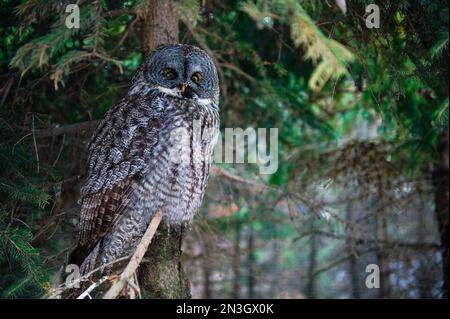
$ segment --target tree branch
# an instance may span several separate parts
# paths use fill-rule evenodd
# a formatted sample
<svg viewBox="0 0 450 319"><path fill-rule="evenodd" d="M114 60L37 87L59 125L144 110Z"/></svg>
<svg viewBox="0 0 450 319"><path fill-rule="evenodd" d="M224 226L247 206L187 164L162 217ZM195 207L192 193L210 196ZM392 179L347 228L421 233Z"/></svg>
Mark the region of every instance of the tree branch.
<svg viewBox="0 0 450 319"><path fill-rule="evenodd" d="M111 18L127 14L135 14L134 10L131 8L120 8L122 9L118 9L105 12L102 15L103 18Z"/></svg>
<svg viewBox="0 0 450 319"><path fill-rule="evenodd" d="M70 135L71 134L80 134L84 133L88 131L92 131L99 124L100 120L94 120L78 123L72 124L60 127L56 127L49 129L34 130L34 134L36 138L43 138L56 136L66 134Z"/></svg>
<svg viewBox="0 0 450 319"><path fill-rule="evenodd" d="M423 249L428 250L426 249L434 250L440 249L440 245L435 243L422 243L394 241L390 240L390 241L376 239L364 238L356 238L351 236L343 235L336 234L323 231L316 231L316 234L327 237L339 240L348 240L358 245L374 244L391 248L399 247L404 248L416 249L418 250Z"/></svg>
<svg viewBox="0 0 450 319"><path fill-rule="evenodd" d="M92 298L90 294L93 290L101 285L106 281L112 279L108 276L104 276L97 282L95 282L90 286L81 294L76 298L79 299L85 299L86 297Z"/></svg>
<svg viewBox="0 0 450 319"><path fill-rule="evenodd" d="M244 178L226 170L216 165L212 165L212 172L222 176L230 180L249 185L253 186L257 191L261 191L265 189L268 189L280 194L287 196L291 196L300 200L311 209L314 210L317 205L314 205L311 200L296 192L291 192L284 190L281 188L276 186L263 183L255 180L249 179Z"/></svg>
<svg viewBox="0 0 450 319"><path fill-rule="evenodd" d="M136 249L136 250L125 269L118 279L111 287L103 297L103 299L115 299L121 292L130 279L135 273L139 266L156 231L160 223L162 216L161 211L158 211L152 220L140 242Z"/></svg>

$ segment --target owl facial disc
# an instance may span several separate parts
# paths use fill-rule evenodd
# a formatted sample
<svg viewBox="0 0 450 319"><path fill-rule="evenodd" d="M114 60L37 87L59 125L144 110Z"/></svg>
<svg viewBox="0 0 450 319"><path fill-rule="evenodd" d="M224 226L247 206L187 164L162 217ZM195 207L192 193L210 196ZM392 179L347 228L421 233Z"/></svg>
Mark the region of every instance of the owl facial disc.
<svg viewBox="0 0 450 319"><path fill-rule="evenodd" d="M214 101L218 101L219 93L219 83L216 68L210 56L204 51L194 46L186 45L166 45L155 50L145 63L144 72L144 76L147 83L165 94L184 99L194 99L203 103Z"/></svg>

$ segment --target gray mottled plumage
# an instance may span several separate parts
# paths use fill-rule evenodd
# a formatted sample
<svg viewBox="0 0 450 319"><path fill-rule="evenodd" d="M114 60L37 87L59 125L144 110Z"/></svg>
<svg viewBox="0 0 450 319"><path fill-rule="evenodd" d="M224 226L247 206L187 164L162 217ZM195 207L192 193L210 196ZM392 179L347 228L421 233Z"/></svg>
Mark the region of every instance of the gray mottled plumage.
<svg viewBox="0 0 450 319"><path fill-rule="evenodd" d="M87 178L81 192L81 209L78 246L72 254L70 262L82 265L82 272L92 269L94 265L105 264L132 252L140 240L154 214L160 209L163 214L163 221L170 225L179 226L190 222L201 204L208 178L213 148L217 139L219 128L218 108L219 90L217 71L211 59L204 51L192 46L168 45L158 49L148 57L134 77L127 95L122 101L108 111L104 119L97 128L90 143L87 170ZM173 154L184 155L181 159Z"/></svg>

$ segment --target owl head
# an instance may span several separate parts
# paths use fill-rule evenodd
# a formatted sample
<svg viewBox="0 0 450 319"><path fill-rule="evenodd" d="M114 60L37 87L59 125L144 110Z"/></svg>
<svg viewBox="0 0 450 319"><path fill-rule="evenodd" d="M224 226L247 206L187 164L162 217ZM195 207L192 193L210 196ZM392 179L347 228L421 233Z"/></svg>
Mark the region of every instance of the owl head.
<svg viewBox="0 0 450 319"><path fill-rule="evenodd" d="M187 45L166 45L160 47L148 56L141 69L141 75L148 86L161 91L169 95L181 98L192 99L218 101L219 93L219 82L216 68L210 56L204 51L195 46Z"/></svg>

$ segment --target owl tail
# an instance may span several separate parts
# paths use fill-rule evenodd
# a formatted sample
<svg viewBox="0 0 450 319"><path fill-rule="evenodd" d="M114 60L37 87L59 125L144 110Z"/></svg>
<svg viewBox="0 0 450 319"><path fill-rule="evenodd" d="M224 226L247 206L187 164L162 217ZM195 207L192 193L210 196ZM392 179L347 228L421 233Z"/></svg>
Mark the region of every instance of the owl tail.
<svg viewBox="0 0 450 319"><path fill-rule="evenodd" d="M78 245L69 255L67 260L67 264L74 264L78 266L80 270L80 275L84 275L93 270L95 266L100 246L100 242L92 249L89 247L82 245Z"/></svg>

